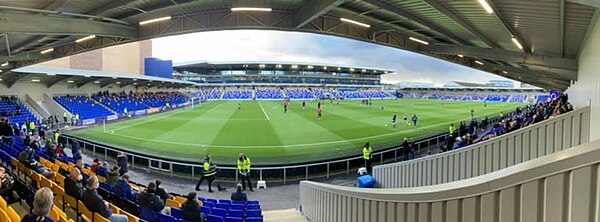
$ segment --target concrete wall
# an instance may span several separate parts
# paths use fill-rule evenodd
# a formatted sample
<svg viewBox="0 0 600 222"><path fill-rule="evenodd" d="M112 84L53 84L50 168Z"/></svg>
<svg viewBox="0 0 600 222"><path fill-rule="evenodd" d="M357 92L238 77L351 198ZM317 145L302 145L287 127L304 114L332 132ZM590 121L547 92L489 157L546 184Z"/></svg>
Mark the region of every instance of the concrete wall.
<svg viewBox="0 0 600 222"><path fill-rule="evenodd" d="M111 47L86 52L63 58L53 60L34 65L35 66L50 67L67 68L88 70L114 72L118 72L132 74L144 74L144 58L152 56L152 44L151 40L140 41Z"/></svg>
<svg viewBox="0 0 600 222"><path fill-rule="evenodd" d="M569 94L571 102L577 107L587 106L589 104L591 108L591 116L590 121L597 124L591 124L590 133L590 141L600 139L600 123L600 110L600 30L600 17L599 17L589 34L588 40L584 43L582 52L579 56L578 79L575 83L570 86L566 92Z"/></svg>

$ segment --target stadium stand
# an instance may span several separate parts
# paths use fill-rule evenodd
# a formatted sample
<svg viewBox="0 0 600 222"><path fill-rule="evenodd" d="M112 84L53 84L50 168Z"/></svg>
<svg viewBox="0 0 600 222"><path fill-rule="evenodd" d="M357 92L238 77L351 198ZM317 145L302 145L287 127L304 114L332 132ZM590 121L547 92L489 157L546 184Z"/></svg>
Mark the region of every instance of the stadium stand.
<svg viewBox="0 0 600 222"><path fill-rule="evenodd" d="M188 102L189 98L182 94L178 92L151 92L147 93L139 94L135 96L139 101L153 108L157 108L164 107L168 104L180 104Z"/></svg>
<svg viewBox="0 0 600 222"><path fill-rule="evenodd" d="M256 99L283 99L284 97L282 90L276 89L257 89L255 93L256 95Z"/></svg>
<svg viewBox="0 0 600 222"><path fill-rule="evenodd" d="M124 113L124 110L127 110L129 112L133 112L138 110L142 110L150 108L149 106L140 101L136 99L133 93L126 94L125 92L118 93L110 93L106 92L104 93L100 93L92 95L92 98L101 103L105 105L114 111L118 113Z"/></svg>
<svg viewBox="0 0 600 222"><path fill-rule="evenodd" d="M228 90L223 93L223 99L226 100L243 100L252 99L253 97L252 92L247 90Z"/></svg>
<svg viewBox="0 0 600 222"><path fill-rule="evenodd" d="M8 118L12 122L18 124L22 124L27 121L32 121L37 122L37 118L33 114L16 96L0 96L0 115Z"/></svg>
<svg viewBox="0 0 600 222"><path fill-rule="evenodd" d="M53 96L54 100L67 109L70 113L75 114L79 114L81 119L87 119L103 117L109 116L114 114L114 113L96 102L96 101L89 97L84 95L65 95L63 96Z"/></svg>

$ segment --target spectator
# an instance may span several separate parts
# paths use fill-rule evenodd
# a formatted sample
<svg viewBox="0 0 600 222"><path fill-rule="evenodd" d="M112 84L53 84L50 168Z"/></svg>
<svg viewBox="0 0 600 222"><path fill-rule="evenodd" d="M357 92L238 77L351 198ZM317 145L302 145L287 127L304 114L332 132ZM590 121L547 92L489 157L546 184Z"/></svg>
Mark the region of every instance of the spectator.
<svg viewBox="0 0 600 222"><path fill-rule="evenodd" d="M76 150L78 151L74 152L73 159L76 160L81 160L83 158L82 155L82 151L80 150Z"/></svg>
<svg viewBox="0 0 600 222"><path fill-rule="evenodd" d="M112 186L113 187L115 186L117 181L119 178L119 167L120 166L116 165L108 172L107 177L106 183Z"/></svg>
<svg viewBox="0 0 600 222"><path fill-rule="evenodd" d="M102 166L98 167L95 173L100 176L107 177L109 167L108 162L104 161L102 164Z"/></svg>
<svg viewBox="0 0 600 222"><path fill-rule="evenodd" d="M13 198L13 190L14 180L10 175L5 172L5 168L1 167L0 168L0 196L6 200L10 202Z"/></svg>
<svg viewBox="0 0 600 222"><path fill-rule="evenodd" d="M46 151L45 154L49 157L50 161L54 162L54 160L55 160L57 156L56 155L56 146L55 144L51 144L51 145L46 147Z"/></svg>
<svg viewBox="0 0 600 222"><path fill-rule="evenodd" d="M200 207L197 201L196 194L195 192L190 192L186 197L187 200L183 204L181 208L182 212L181 219L186 221L195 222L204 222L204 214L200 211Z"/></svg>
<svg viewBox="0 0 600 222"><path fill-rule="evenodd" d="M21 222L42 222L46 221L46 217L50 215L49 214L53 206L53 199L54 197L52 192L48 187L43 187L38 190L35 194L31 213L27 215L22 218Z"/></svg>
<svg viewBox="0 0 600 222"><path fill-rule="evenodd" d="M124 152L120 152L117 157L117 163L120 168L119 173L119 175L122 175L128 172L128 160L126 155Z"/></svg>
<svg viewBox="0 0 600 222"><path fill-rule="evenodd" d="M166 207L165 207L164 203L160 199L155 193L156 189L156 186L154 182L150 182L148 185L147 189L139 195L139 202L140 208L143 208L154 211L154 212L161 213L166 215L170 215L170 208ZM147 220L152 218L143 218Z"/></svg>
<svg viewBox="0 0 600 222"><path fill-rule="evenodd" d="M238 183L236 186L236 191L231 194L231 200L234 201L247 201L247 196L246 194L242 192L243 187L242 184Z"/></svg>
<svg viewBox="0 0 600 222"><path fill-rule="evenodd" d="M132 192L131 185L130 187L129 181L130 177L129 174L124 174L121 179L117 180L116 184L114 187L114 193L118 195L120 197L124 199L130 200L134 202L137 202L137 193Z"/></svg>
<svg viewBox="0 0 600 222"><path fill-rule="evenodd" d="M34 150L30 148L25 150L23 150L20 154L19 152L18 158L19 162L23 163L24 165L47 178L50 179L54 176L54 172L53 172L49 170L45 167L39 164L36 160L34 156Z"/></svg>
<svg viewBox="0 0 600 222"><path fill-rule="evenodd" d="M76 160L81 159L80 145L79 142L73 140L71 148L72 157ZM59 136L55 136L55 138L59 138ZM57 131L58 133L58 130ZM58 141L57 142L58 144Z"/></svg>
<svg viewBox="0 0 600 222"><path fill-rule="evenodd" d="M96 157L93 161L93 162L90 168L91 172L97 173L96 172L96 171L100 165L99 164L99 159L97 158Z"/></svg>
<svg viewBox="0 0 600 222"><path fill-rule="evenodd" d="M63 156L65 156L64 150L62 148L61 144L58 144L54 147L56 147L55 149L55 153L58 157Z"/></svg>
<svg viewBox="0 0 600 222"><path fill-rule="evenodd" d="M167 199L170 199L170 197L167 191L167 190L162 187L161 186L162 182L160 180L156 180L156 195L160 197L163 202L166 202Z"/></svg>
<svg viewBox="0 0 600 222"><path fill-rule="evenodd" d="M115 214L107 207L108 205L97 192L97 187L98 189L99 183L97 176L91 176L88 181L88 187L82 194L82 201L85 206L92 212L100 214L102 217L106 218L112 222L128 222L128 217L125 215Z"/></svg>
<svg viewBox="0 0 600 222"><path fill-rule="evenodd" d="M83 182L82 184L83 177L80 172L77 168L73 167L70 171L69 173L69 177L64 180L65 186L64 184L65 192L66 194L79 200L83 191Z"/></svg>

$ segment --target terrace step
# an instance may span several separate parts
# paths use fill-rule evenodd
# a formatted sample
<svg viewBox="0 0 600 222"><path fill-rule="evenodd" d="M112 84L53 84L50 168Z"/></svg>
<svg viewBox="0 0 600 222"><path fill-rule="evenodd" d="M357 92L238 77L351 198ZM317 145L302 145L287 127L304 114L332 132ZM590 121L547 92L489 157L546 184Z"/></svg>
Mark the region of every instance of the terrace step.
<svg viewBox="0 0 600 222"><path fill-rule="evenodd" d="M265 222L305 222L309 221L306 217L301 214L301 212L293 208L289 209L277 210L264 211L263 213L263 217Z"/></svg>

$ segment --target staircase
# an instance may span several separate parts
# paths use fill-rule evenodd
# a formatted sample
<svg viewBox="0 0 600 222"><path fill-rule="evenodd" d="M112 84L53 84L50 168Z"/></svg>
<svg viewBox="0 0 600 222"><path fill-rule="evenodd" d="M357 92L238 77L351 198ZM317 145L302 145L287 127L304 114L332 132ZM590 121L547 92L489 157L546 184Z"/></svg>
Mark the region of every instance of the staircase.
<svg viewBox="0 0 600 222"><path fill-rule="evenodd" d="M119 113L118 111L114 110L109 107L105 105L99 101L88 95L85 96L87 96L97 104L101 106L111 112L116 115L120 114Z"/></svg>
<svg viewBox="0 0 600 222"><path fill-rule="evenodd" d="M299 211L293 208L290 209L278 210L263 211L263 217L265 222L305 222L309 221L306 217L302 215Z"/></svg>

